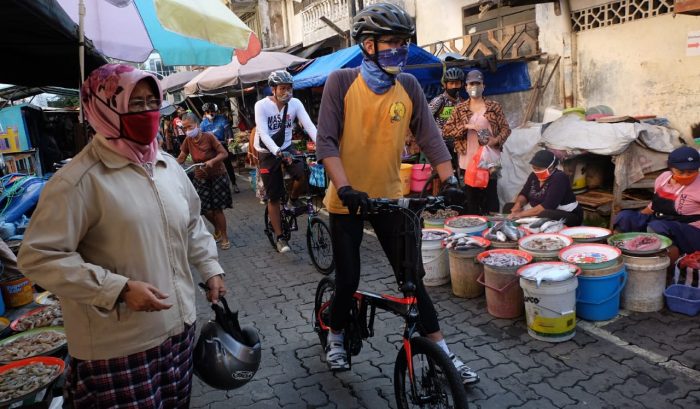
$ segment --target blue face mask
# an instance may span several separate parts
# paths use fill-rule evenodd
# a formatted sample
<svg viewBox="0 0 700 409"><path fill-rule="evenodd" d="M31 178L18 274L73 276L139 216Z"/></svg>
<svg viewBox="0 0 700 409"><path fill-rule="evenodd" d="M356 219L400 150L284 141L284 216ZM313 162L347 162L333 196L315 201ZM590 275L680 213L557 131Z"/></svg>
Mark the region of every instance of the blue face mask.
<svg viewBox="0 0 700 409"><path fill-rule="evenodd" d="M406 45L401 47L384 50L377 53L377 61L379 66L385 70L388 74L396 75L401 72L406 65L408 56L408 45Z"/></svg>
<svg viewBox="0 0 700 409"><path fill-rule="evenodd" d="M395 75L401 72L406 63L408 54L408 45L378 52L377 59L381 67L381 69L371 57L365 57L361 65L361 74L370 89L377 94L384 94L394 85L395 79Z"/></svg>

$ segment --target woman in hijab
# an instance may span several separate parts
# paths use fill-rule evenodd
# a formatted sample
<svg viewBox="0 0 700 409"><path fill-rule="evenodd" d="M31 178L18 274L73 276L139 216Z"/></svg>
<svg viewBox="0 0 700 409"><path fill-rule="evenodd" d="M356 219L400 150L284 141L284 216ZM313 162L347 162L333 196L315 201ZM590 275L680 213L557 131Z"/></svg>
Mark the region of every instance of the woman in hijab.
<svg viewBox="0 0 700 409"><path fill-rule="evenodd" d="M33 281L55 294L60 299L71 360L67 366L64 398L70 407L80 408L123 407L156 408L188 408L191 388L195 331L195 288L190 266L194 266L208 287L207 298L213 303L226 293L214 240L201 219L199 199L187 176L174 158L159 151L156 136L158 130L161 87L155 76L127 65L108 64L93 71L83 84L81 95L86 117L97 133L91 142L73 160L54 175L46 185L23 241L19 257L20 270Z"/></svg>
<svg viewBox="0 0 700 409"><path fill-rule="evenodd" d="M224 209L232 207L232 197L224 161L228 159L228 152L212 133L202 131L197 117L192 113L186 113L182 119L182 124L187 136L182 145L177 161L182 164L190 154L195 163L204 165L195 169L193 183L201 202L201 213L211 222L215 230L214 235L215 241L220 242L221 250L228 250L231 246L227 232L227 226Z"/></svg>
<svg viewBox="0 0 700 409"><path fill-rule="evenodd" d="M563 171L557 169L558 161L553 153L547 150L541 150L536 153L531 161L532 171L525 183L510 211L510 219L534 216L556 220L563 219L566 226L580 226L583 220L583 209L578 203L572 190L569 178ZM504 212L509 212L510 204L505 204Z"/></svg>

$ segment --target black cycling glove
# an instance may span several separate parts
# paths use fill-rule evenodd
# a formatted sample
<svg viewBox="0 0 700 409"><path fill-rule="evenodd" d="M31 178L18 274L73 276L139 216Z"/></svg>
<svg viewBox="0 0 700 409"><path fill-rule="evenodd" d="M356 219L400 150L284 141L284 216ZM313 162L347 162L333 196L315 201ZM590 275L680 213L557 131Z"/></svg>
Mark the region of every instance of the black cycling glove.
<svg viewBox="0 0 700 409"><path fill-rule="evenodd" d="M350 215L357 215L359 209L363 217L366 215L369 205L369 197L367 193L355 190L351 186L347 185L340 188L337 191L338 196L342 202L348 209Z"/></svg>
<svg viewBox="0 0 700 409"><path fill-rule="evenodd" d="M445 205L450 206L456 205L461 207L464 203L465 199L465 195L463 191L459 188L457 178L453 175L445 180L442 184L442 189L439 194L439 195L444 197L444 201Z"/></svg>

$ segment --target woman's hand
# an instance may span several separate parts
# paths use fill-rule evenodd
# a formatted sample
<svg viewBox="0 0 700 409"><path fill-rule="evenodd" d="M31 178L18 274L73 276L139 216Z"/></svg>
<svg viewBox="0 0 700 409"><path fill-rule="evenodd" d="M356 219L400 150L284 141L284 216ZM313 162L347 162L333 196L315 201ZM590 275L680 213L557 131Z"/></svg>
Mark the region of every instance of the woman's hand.
<svg viewBox="0 0 700 409"><path fill-rule="evenodd" d="M206 284L209 290L206 292L207 300L210 302L214 303L218 301L220 297L224 296L227 292L225 284L221 275L216 275L207 280Z"/></svg>
<svg viewBox="0 0 700 409"><path fill-rule="evenodd" d="M213 169L214 165L213 160L209 160L205 162L204 163L204 167L206 170L210 170Z"/></svg>
<svg viewBox="0 0 700 409"><path fill-rule="evenodd" d="M144 282L129 280L124 287L120 296L120 300L125 302L128 308L134 311L144 311L149 312L165 310L171 308L172 304L161 301L169 298L168 294L162 292L152 285Z"/></svg>

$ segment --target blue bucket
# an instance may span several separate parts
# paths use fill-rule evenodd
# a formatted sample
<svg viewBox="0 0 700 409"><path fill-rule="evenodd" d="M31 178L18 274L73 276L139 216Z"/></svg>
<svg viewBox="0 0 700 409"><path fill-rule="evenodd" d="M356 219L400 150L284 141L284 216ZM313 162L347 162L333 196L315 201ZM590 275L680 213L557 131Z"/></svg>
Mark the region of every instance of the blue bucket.
<svg viewBox="0 0 700 409"><path fill-rule="evenodd" d="M576 315L583 319L591 321L597 321L608 320L614 317L618 314L620 303L620 295L627 281L627 273L624 265L619 272L604 276L596 277L578 276L579 281L576 296Z"/></svg>

